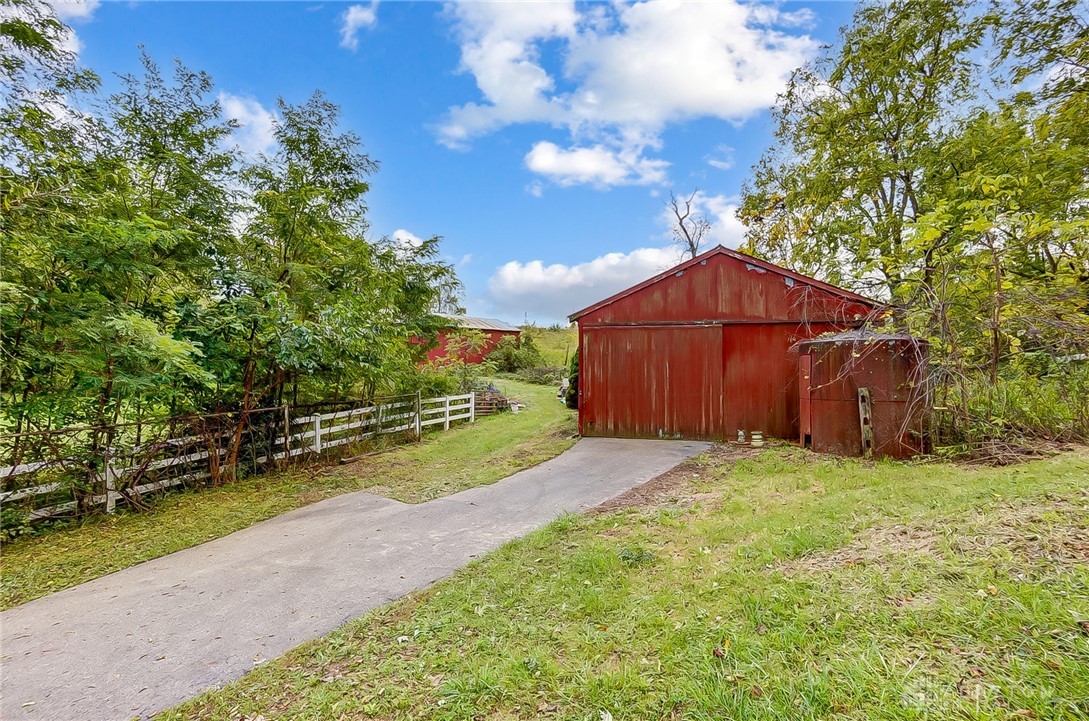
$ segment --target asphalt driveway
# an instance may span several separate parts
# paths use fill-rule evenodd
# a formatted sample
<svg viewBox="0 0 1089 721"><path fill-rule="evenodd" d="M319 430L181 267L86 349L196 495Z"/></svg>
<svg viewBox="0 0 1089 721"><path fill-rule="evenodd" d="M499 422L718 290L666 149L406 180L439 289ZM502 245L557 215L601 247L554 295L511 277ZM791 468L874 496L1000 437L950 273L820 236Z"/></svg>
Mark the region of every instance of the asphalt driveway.
<svg viewBox="0 0 1089 721"><path fill-rule="evenodd" d="M157 559L0 613L2 671L0 717L90 721L146 717L238 677L304 641L321 636L353 618L443 578L476 557L553 520L562 513L583 511L645 482L707 448L707 443L584 438L561 456L496 483L418 505L405 504L361 491L333 498L256 525L227 537Z"/></svg>

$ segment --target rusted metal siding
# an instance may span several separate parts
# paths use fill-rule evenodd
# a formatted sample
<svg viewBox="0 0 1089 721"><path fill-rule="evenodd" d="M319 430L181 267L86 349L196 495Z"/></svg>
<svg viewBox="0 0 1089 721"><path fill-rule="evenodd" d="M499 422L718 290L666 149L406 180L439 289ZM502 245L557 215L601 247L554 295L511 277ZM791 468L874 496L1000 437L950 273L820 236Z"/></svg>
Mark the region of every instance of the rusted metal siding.
<svg viewBox="0 0 1089 721"><path fill-rule="evenodd" d="M731 437L740 429L748 431L759 430L770 436L781 438L797 438L799 427L798 355L795 347L799 341L839 328L832 324L747 324L722 326L727 401L721 437Z"/></svg>
<svg viewBox="0 0 1089 721"><path fill-rule="evenodd" d="M674 437L719 440L735 436L738 429L762 431L771 437L797 438L799 426L798 354L795 348L799 341L830 331L843 329L833 324L796 324L718 323L697 325L635 326L580 326L580 433L589 436L624 437Z"/></svg>
<svg viewBox="0 0 1089 721"><path fill-rule="evenodd" d="M814 451L856 456L862 454L858 399L858 388L868 388L870 392L875 457L906 458L925 451L927 397L925 383L926 345L912 338L878 338L868 340L818 339L801 344L800 352L811 359L812 374L808 388L811 410L811 440Z"/></svg>
<svg viewBox="0 0 1089 721"><path fill-rule="evenodd" d="M761 431L770 436L784 437L791 431L796 411L795 373L797 362L789 353L794 327L782 325L751 324L747 325L723 326L723 348L726 376L726 393L729 399L724 419L723 437L735 434L738 429ZM788 370L787 364L794 366Z"/></svg>
<svg viewBox="0 0 1089 721"><path fill-rule="evenodd" d="M580 366L579 370L580 406L580 432L586 436L653 438L718 438L722 415L723 385L721 328L716 326L633 327L580 328Z"/></svg>

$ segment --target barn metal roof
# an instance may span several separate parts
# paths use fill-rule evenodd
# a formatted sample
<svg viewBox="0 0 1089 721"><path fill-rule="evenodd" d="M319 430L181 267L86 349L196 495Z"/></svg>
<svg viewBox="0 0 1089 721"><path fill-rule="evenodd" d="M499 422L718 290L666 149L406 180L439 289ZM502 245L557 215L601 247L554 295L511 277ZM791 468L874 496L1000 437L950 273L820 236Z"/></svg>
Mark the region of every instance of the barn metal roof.
<svg viewBox="0 0 1089 721"><path fill-rule="evenodd" d="M513 332L522 332L518 327L497 319L440 313L435 315L446 318L456 323L458 327L468 329L498 331Z"/></svg>
<svg viewBox="0 0 1089 721"><path fill-rule="evenodd" d="M763 269L851 300L876 308L884 308L884 304L830 284L795 272L769 262L719 245L707 251L665 271L651 278L570 315L568 320L575 321L579 318L641 290L664 280L714 255L720 254Z"/></svg>

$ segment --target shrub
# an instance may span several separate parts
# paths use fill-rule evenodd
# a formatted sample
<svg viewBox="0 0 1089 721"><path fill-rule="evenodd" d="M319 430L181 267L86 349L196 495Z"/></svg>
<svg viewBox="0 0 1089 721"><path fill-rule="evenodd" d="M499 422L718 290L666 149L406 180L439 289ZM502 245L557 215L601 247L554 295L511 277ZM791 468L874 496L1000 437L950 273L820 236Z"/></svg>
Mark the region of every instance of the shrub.
<svg viewBox="0 0 1089 721"><path fill-rule="evenodd" d="M413 382L399 391L404 393L419 391L424 398L451 395L461 393L461 380L458 374L454 372L450 368L434 364L427 364L419 368Z"/></svg>
<svg viewBox="0 0 1089 721"><path fill-rule="evenodd" d="M487 356L487 360L493 363L497 371L514 373L521 370L546 366L546 361L528 334L523 333L520 337L507 336L501 339Z"/></svg>
<svg viewBox="0 0 1089 721"><path fill-rule="evenodd" d="M554 385L561 382L565 374L565 369L559 366L551 366L543 365L537 367L519 370L515 376L520 380L524 382L541 385Z"/></svg>
<svg viewBox="0 0 1089 721"><path fill-rule="evenodd" d="M468 363L463 359L483 346L486 338L478 331L464 331L458 334L450 336L447 341L447 354L415 369L415 374L411 381L405 384L400 392L409 393L420 391L424 397L431 397L467 393L473 390L480 378L495 372L495 367L490 358L479 364Z"/></svg>
<svg viewBox="0 0 1089 721"><path fill-rule="evenodd" d="M1063 365L1054 363L1048 373L1038 376L1009 366L994 383L982 373L971 377L963 385L963 398L956 398L954 402L960 404L969 419L964 435L968 442L989 439L1041 438L1059 441L1083 440L1089 436L1089 363L1079 362Z"/></svg>
<svg viewBox="0 0 1089 721"><path fill-rule="evenodd" d="M569 378L569 387L564 401L569 409L578 409L579 360L579 354L577 348L572 357Z"/></svg>
<svg viewBox="0 0 1089 721"><path fill-rule="evenodd" d="M29 517L23 509L17 507L13 508L9 505L0 509L0 541L8 542L20 536L29 534L32 530Z"/></svg>

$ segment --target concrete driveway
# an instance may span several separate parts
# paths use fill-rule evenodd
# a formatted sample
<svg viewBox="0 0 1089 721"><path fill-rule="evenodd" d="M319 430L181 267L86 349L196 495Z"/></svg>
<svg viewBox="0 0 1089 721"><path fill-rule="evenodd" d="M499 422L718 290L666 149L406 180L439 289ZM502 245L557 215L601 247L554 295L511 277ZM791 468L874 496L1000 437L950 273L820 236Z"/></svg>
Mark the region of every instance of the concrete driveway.
<svg viewBox="0 0 1089 721"><path fill-rule="evenodd" d="M414 506L362 492L343 495L272 519L218 540L166 556L0 613L2 640L1 718L85 721L147 717L233 679L305 641L323 635L355 617L441 579L473 559L566 513L583 511L647 481L708 447L699 442L584 439L559 457L493 484Z"/></svg>

